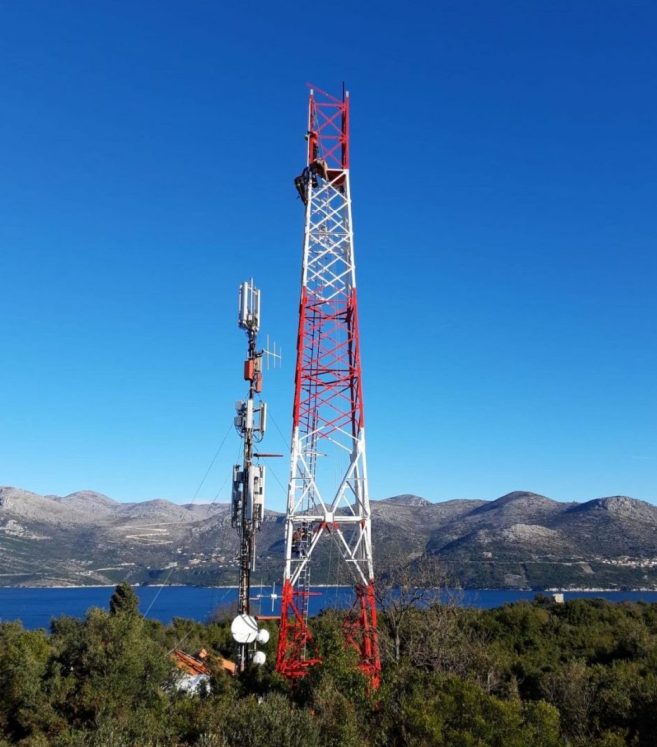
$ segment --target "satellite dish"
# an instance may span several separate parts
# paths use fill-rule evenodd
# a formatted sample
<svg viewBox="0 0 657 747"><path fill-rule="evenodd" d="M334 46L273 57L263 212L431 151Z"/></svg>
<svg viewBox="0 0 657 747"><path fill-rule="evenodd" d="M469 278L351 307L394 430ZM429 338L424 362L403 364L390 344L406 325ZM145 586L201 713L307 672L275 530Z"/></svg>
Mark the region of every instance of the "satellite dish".
<svg viewBox="0 0 657 747"><path fill-rule="evenodd" d="M246 644L254 642L258 635L258 627L255 618L246 614L239 614L233 621L231 625L231 631L233 638L237 643Z"/></svg>
<svg viewBox="0 0 657 747"><path fill-rule="evenodd" d="M260 651L256 651L253 656L252 661L254 664L260 666L264 664L266 660L266 656L264 652Z"/></svg>
<svg viewBox="0 0 657 747"><path fill-rule="evenodd" d="M270 638L270 634L268 630L263 628L259 630L256 639L258 643L262 644L266 644Z"/></svg>

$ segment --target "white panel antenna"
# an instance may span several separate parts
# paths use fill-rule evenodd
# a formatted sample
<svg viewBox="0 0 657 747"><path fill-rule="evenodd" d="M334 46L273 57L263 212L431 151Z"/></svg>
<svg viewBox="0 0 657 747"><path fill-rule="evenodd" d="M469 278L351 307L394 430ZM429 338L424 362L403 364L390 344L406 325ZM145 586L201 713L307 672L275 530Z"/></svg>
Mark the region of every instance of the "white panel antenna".
<svg viewBox="0 0 657 747"><path fill-rule="evenodd" d="M260 326L260 291L255 287L253 279L252 279L241 284L239 291L239 312L238 321L240 328L257 332Z"/></svg>

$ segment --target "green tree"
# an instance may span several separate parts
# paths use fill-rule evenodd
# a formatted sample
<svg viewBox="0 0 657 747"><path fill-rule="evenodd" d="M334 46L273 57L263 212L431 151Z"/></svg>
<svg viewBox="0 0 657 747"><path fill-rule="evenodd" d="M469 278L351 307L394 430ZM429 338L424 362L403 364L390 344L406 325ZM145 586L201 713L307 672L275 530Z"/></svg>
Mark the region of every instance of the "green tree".
<svg viewBox="0 0 657 747"><path fill-rule="evenodd" d="M110 615L116 615L118 614L139 615L139 600L131 585L126 582L123 582L117 585L110 600Z"/></svg>
<svg viewBox="0 0 657 747"><path fill-rule="evenodd" d="M560 744L558 711L546 703L523 705L520 700L504 700L487 694L475 683L457 677L423 673L410 669L405 671L393 690L387 689L381 703L384 711L377 743L382 745L393 744L439 747L471 747L489 745L493 747L555 747Z"/></svg>
<svg viewBox="0 0 657 747"><path fill-rule="evenodd" d="M263 698L250 696L237 701L233 710L228 715L221 731L227 747L270 747L274 744L278 747L319 747L321 743L317 724L308 710L297 707L281 694L275 693Z"/></svg>
<svg viewBox="0 0 657 747"><path fill-rule="evenodd" d="M143 618L127 609L110 614L98 609L90 610L83 624L57 627L54 641L56 652L54 667L58 668L62 681L58 690L60 698L58 706L73 727L93 730L110 721L116 730L124 729L131 740L162 736L164 723L163 714L166 707L166 689L173 681L172 664L166 652L147 635Z"/></svg>
<svg viewBox="0 0 657 747"><path fill-rule="evenodd" d="M4 732L12 741L31 740L35 745L40 737L45 745L45 735L56 732L65 726L58 719L51 706L44 684L44 680L51 651L50 641L44 631L24 631L19 623L0 623L0 734Z"/></svg>

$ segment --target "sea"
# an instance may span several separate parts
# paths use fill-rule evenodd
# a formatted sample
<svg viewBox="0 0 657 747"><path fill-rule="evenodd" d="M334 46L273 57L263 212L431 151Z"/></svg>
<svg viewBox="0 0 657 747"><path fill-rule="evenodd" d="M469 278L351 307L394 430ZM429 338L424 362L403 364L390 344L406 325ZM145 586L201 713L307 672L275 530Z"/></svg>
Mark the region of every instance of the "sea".
<svg viewBox="0 0 657 747"><path fill-rule="evenodd" d="M68 587L64 588L0 588L0 622L19 620L26 629L48 628L52 619L63 615L81 618L93 607L108 609L113 587ZM144 586L134 588L139 598L141 612L147 617L169 624L175 616L203 622L233 614L237 600L237 587ZM446 590L440 592L441 599L463 606L482 608L493 608L522 600L531 600L540 592L521 590ZM328 608L346 609L354 602L353 590L349 587L319 587L312 587L309 599L309 611L312 616ZM564 591L565 601L580 598L602 598L613 602L632 601L657 602L657 591L583 591ZM252 587L251 608L253 615L278 616L280 612L280 590L276 587Z"/></svg>

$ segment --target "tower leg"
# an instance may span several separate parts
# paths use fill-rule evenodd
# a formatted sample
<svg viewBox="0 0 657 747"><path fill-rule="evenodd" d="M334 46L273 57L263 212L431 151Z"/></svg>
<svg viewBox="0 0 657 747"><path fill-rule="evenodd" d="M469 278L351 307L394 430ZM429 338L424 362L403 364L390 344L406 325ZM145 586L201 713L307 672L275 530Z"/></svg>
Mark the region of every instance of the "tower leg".
<svg viewBox="0 0 657 747"><path fill-rule="evenodd" d="M289 579L286 579L283 586L281 598L281 614L276 666L277 671L287 677L294 678L304 677L310 667L320 662L320 658L307 658L308 647L312 642L312 635L303 614L303 608L306 601L298 597L305 592L296 592Z"/></svg>
<svg viewBox="0 0 657 747"><path fill-rule="evenodd" d="M376 603L374 589L374 582L370 581L367 585L360 584L356 586L356 599L345 621L343 628L346 643L354 648L360 657L359 666L362 672L368 679L371 689L376 690L380 684L381 667L380 663Z"/></svg>

